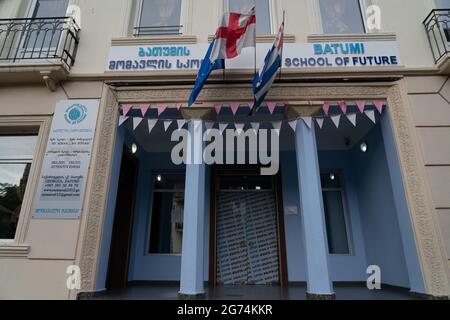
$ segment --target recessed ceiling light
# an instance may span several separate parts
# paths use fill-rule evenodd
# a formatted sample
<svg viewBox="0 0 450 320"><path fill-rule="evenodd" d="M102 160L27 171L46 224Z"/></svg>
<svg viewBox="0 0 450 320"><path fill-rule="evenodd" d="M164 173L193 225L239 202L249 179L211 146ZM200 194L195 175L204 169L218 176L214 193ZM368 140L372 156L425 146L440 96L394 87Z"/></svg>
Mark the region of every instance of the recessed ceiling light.
<svg viewBox="0 0 450 320"><path fill-rule="evenodd" d="M334 173L331 173L330 176L330 180L333 180L334 182L335 178L336 178Z"/></svg>
<svg viewBox="0 0 450 320"><path fill-rule="evenodd" d="M162 176L158 174L156 178L158 182L161 182L162 180Z"/></svg>
<svg viewBox="0 0 450 320"><path fill-rule="evenodd" d="M131 149L132 153L135 154L136 154L136 153L138 149L137 145L134 143L133 142Z"/></svg>
<svg viewBox="0 0 450 320"><path fill-rule="evenodd" d="M361 152L366 153L368 150L368 144L366 142L362 142L360 146L360 148Z"/></svg>

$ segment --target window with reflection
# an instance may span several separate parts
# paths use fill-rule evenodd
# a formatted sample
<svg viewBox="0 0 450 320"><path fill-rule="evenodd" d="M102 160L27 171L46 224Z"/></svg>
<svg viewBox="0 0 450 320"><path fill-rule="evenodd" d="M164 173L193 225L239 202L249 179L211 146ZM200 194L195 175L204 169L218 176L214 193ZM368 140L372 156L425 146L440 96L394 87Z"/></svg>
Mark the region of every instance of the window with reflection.
<svg viewBox="0 0 450 320"><path fill-rule="evenodd" d="M182 245L183 227L184 199L185 175L184 173L155 173L153 176L153 198L151 217L151 224L149 250L149 254L181 254Z"/></svg>
<svg viewBox="0 0 450 320"><path fill-rule="evenodd" d="M259 35L264 35L271 34L271 25L270 4L270 0L256 0L256 27L256 33ZM245 13L249 12L254 5L255 7L255 0L228 0L228 10L232 12L236 12Z"/></svg>
<svg viewBox="0 0 450 320"><path fill-rule="evenodd" d="M360 34L365 32L361 8L359 0L318 0L320 9L323 31L324 34Z"/></svg>
<svg viewBox="0 0 450 320"><path fill-rule="evenodd" d="M144 36L171 35L180 34L181 24L181 8L182 0L141 0L140 5L140 10L138 20L138 25L135 31L135 36Z"/></svg>
<svg viewBox="0 0 450 320"><path fill-rule="evenodd" d="M321 181L324 207L324 211L326 224L328 244L330 254L350 254L350 248L347 229L347 225L343 192L341 184L341 179L339 175L334 173L325 173L321 175Z"/></svg>
<svg viewBox="0 0 450 320"><path fill-rule="evenodd" d="M5 240L10 240L14 239L24 196L27 184L33 156L37 140L37 136L24 136L0 135L0 239Z"/></svg>

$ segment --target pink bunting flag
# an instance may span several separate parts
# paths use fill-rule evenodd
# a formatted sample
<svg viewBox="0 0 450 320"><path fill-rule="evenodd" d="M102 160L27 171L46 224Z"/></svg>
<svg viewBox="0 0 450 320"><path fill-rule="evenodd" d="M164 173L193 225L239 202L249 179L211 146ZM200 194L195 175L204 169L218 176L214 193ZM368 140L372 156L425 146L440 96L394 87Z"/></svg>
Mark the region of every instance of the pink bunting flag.
<svg viewBox="0 0 450 320"><path fill-rule="evenodd" d="M122 114L123 116L127 116L129 112L132 108L132 105L130 104L125 104L123 105L122 106Z"/></svg>
<svg viewBox="0 0 450 320"><path fill-rule="evenodd" d="M156 107L158 111L158 116L159 116L166 110L168 106L165 104L159 104L157 105L156 106Z"/></svg>
<svg viewBox="0 0 450 320"><path fill-rule="evenodd" d="M328 115L330 107L330 104L327 102L325 102L323 106L323 110L326 115Z"/></svg>
<svg viewBox="0 0 450 320"><path fill-rule="evenodd" d="M382 109L383 107L384 101L380 100L373 100L373 103L380 114L382 113Z"/></svg>
<svg viewBox="0 0 450 320"><path fill-rule="evenodd" d="M179 110L182 108L182 103L176 103L176 107L178 111Z"/></svg>
<svg viewBox="0 0 450 320"><path fill-rule="evenodd" d="M345 101L339 101L339 106L343 114L346 114L347 110L347 105Z"/></svg>
<svg viewBox="0 0 450 320"><path fill-rule="evenodd" d="M270 113L270 114L274 114L273 113L277 105L277 103L275 102L267 102L267 106Z"/></svg>
<svg viewBox="0 0 450 320"><path fill-rule="evenodd" d="M253 109L255 103L253 102L249 102L248 105L250 109Z"/></svg>
<svg viewBox="0 0 450 320"><path fill-rule="evenodd" d="M231 103L230 106L231 110L234 116L236 114L239 108L240 104L238 103Z"/></svg>
<svg viewBox="0 0 450 320"><path fill-rule="evenodd" d="M217 114L218 115L219 115L222 107L222 104L216 104L214 107Z"/></svg>
<svg viewBox="0 0 450 320"><path fill-rule="evenodd" d="M150 107L150 105L148 104L142 104L144 105L140 105L139 107L141 111L142 117L145 117L146 112L147 112Z"/></svg>
<svg viewBox="0 0 450 320"><path fill-rule="evenodd" d="M356 104L360 112L363 113L365 108L366 102L362 100L358 100L357 102L356 100Z"/></svg>

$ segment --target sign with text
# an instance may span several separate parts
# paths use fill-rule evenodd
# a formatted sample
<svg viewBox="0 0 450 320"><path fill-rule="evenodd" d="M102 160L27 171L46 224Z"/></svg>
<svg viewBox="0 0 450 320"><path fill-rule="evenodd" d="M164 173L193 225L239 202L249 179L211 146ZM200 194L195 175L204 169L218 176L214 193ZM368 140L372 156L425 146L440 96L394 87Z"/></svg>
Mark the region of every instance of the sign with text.
<svg viewBox="0 0 450 320"><path fill-rule="evenodd" d="M65 100L59 102L56 106L51 129L47 145L33 209L33 218L40 219L76 219L80 218L92 149L99 106L99 100Z"/></svg>
<svg viewBox="0 0 450 320"><path fill-rule="evenodd" d="M369 42L341 42L319 43L285 43L283 53L283 68L291 69L337 67L379 67L400 66L400 61L398 47L396 41L371 41ZM108 61L106 67L106 71L153 71L176 70L195 70L199 68L208 48L208 44L192 44L178 45L127 46L111 46ZM251 69L255 68L254 48L245 48L239 57L226 61L226 69ZM268 43L257 43L257 60L256 67L259 68L263 63L265 57L272 44Z"/></svg>

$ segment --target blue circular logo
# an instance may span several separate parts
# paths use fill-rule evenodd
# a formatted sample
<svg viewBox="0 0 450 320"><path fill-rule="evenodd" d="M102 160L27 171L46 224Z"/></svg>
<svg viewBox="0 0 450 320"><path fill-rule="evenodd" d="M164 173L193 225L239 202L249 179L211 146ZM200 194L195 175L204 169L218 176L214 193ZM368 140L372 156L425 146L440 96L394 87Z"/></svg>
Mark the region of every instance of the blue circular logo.
<svg viewBox="0 0 450 320"><path fill-rule="evenodd" d="M78 104L74 104L66 110L64 117L65 117L66 122L72 125L78 124L80 123L86 118L87 114L87 109L84 105Z"/></svg>

